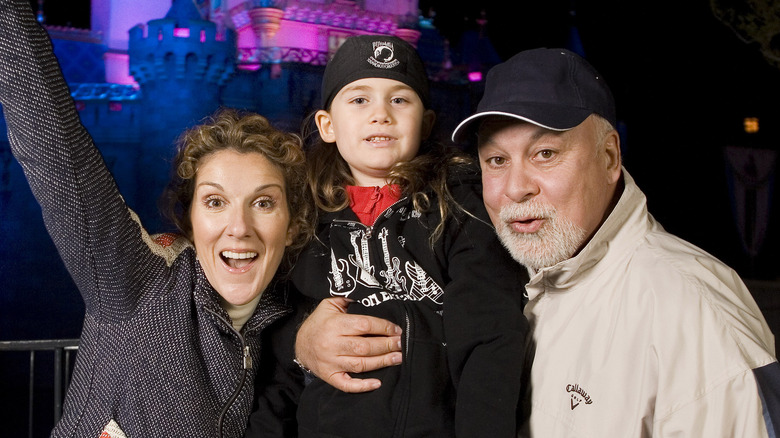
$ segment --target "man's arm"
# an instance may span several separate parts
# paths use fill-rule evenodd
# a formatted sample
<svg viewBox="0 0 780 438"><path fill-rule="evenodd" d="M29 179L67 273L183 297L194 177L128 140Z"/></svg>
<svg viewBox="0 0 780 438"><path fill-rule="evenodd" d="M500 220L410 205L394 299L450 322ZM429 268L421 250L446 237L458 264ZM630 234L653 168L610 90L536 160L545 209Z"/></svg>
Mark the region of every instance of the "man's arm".
<svg viewBox="0 0 780 438"><path fill-rule="evenodd" d="M334 387L346 392L365 392L378 388L382 383L377 379L358 379L351 377L348 373L359 373L400 364L402 359L401 350L401 328L386 320L364 315L355 315L345 313L350 300L342 298L330 298L322 301L308 318L302 324L296 336L295 352L298 362L312 373Z"/></svg>

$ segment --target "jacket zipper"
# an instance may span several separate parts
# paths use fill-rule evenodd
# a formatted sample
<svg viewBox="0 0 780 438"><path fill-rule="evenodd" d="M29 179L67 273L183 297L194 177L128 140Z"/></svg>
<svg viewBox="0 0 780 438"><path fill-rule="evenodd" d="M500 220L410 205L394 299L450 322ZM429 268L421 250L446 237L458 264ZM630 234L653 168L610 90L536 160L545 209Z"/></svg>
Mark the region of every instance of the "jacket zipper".
<svg viewBox="0 0 780 438"><path fill-rule="evenodd" d="M406 195L389 206L379 214L373 224L374 225L369 226L364 224L358 220L344 219L334 219L329 222L334 223L342 223L355 224L359 225L364 228L367 238L372 238L373 230L384 216L387 211L394 208L397 205L407 200L408 198Z"/></svg>
<svg viewBox="0 0 780 438"><path fill-rule="evenodd" d="M353 226L360 227L364 230L366 238L371 238L373 233L373 226L369 226L357 221L346 219L335 219L330 222L335 223L347 224Z"/></svg>
<svg viewBox="0 0 780 438"><path fill-rule="evenodd" d="M373 235L373 232L376 227L384 217L385 213L389 210L393 209L397 205L407 200L409 197L403 197L398 200L389 206L379 214L374 222L371 226L366 225L359 221L348 219L335 219L331 220L331 224L336 223L349 224L349 225L361 227L364 231L366 239L371 239ZM369 250L372 257L375 255L373 250L373 246L369 246Z"/></svg>
<svg viewBox="0 0 780 438"><path fill-rule="evenodd" d="M401 398L403 405L399 407L398 416L393 427L393 438L402 438L407 434L406 427L410 402L409 400L411 383L410 381L405 381L400 385L404 392ZM408 303L403 302L402 306L404 310L404 344L403 348L404 366L408 368L405 371L409 379L411 376L411 368L410 343L412 327L412 321L410 315L410 311Z"/></svg>
<svg viewBox="0 0 780 438"><path fill-rule="evenodd" d="M359 221L344 219L333 219L330 223L339 223L362 227L363 228L367 239L371 239L373 234L373 230L379 225L387 211L394 208L398 204L407 200L409 197L402 197L379 214L373 224L374 225L368 226ZM409 344L411 336L411 319L409 315L409 310L404 302L404 338L405 342L403 350L403 354L405 361L409 360ZM401 423L396 423L394 430L394 436L404 436L406 420L408 414L407 410L409 405L408 392L404 398L405 408L402 408L398 419ZM370 256L375 257L373 245L369 245Z"/></svg>
<svg viewBox="0 0 780 438"><path fill-rule="evenodd" d="M204 309L215 316L229 327L238 337L241 343L243 354L242 372L238 386L229 399L223 407L218 418L217 427L218 437L223 437L223 431L224 421L230 407L234 404L245 384L248 370L253 368L250 348L246 343L245 338L223 317L211 309L205 308Z"/></svg>

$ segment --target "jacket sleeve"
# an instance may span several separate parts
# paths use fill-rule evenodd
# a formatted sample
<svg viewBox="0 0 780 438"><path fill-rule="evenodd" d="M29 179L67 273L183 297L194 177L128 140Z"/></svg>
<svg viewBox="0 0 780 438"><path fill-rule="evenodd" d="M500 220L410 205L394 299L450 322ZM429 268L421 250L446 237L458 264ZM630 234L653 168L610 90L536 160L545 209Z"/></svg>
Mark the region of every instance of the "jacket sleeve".
<svg viewBox="0 0 780 438"><path fill-rule="evenodd" d="M142 241L140 225L125 205L114 181L87 131L81 124L68 88L62 75L47 32L36 22L28 0L0 0L0 102L3 108L12 152L22 167L33 193L41 207L45 225L61 256L84 298L88 314L100 312L111 318L123 318L127 310L135 307L142 287L127 287L146 273L146 278L150 278L153 267L159 268L165 266L161 260L154 261L148 246Z"/></svg>
<svg viewBox="0 0 780 438"><path fill-rule="evenodd" d="M448 271L451 278L444 295L444 311L443 315L449 363L457 395L455 424L457 437L491 436L496 437L513 437L516 433L516 412L522 388L522 374L526 343L529 329L522 311L524 286L527 281L526 269L512 260L497 238L483 205L480 184L476 183L461 185L452 189L456 199L470 214L458 214L451 227L447 251L449 266Z"/></svg>

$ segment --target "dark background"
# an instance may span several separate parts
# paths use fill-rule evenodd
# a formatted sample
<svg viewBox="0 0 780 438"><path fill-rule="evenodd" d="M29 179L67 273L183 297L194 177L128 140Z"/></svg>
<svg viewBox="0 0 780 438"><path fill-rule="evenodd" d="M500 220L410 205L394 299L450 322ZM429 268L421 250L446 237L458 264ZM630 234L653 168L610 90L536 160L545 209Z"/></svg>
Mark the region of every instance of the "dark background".
<svg viewBox="0 0 780 438"><path fill-rule="evenodd" d="M622 1L592 1L504 2L489 0L470 3L439 0L420 0L422 13L435 10L435 23L442 34L456 43L462 32L478 29L475 18L484 17L487 21L484 30L503 60L519 51L540 46L564 48L568 44L572 27L576 28L586 57L606 78L616 99L624 149L624 164L648 197L650 211L670 231L702 247L735 268L746 278L778 280L780 263L778 251L778 210L775 201L770 206L769 226L765 241L758 256L750 258L744 249L734 220L727 182L724 146L741 146L777 150L780 145L778 138L780 90L780 68L762 55L758 44L747 42L713 13L711 2L698 0L669 3ZM769 24L780 23L780 3L767 1L759 17ZM742 1L712 1L721 7L732 7L743 17L752 18L753 11ZM758 134L747 136L742 130L743 118L759 117L761 129ZM780 49L780 36L775 45Z"/></svg>

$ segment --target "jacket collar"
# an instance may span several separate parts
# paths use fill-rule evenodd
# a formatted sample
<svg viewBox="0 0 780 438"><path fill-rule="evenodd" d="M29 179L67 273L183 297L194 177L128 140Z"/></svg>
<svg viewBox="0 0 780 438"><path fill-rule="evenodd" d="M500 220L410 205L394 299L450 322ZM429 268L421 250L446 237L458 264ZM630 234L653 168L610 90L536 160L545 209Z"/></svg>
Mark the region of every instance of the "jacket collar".
<svg viewBox="0 0 780 438"><path fill-rule="evenodd" d="M275 278L262 293L259 301L252 315L244 324L244 332L258 328L263 328L281 316L292 311L292 307L289 301L287 283ZM218 293L208 281L199 262L196 257L194 260L196 277L193 292L195 305L199 309L207 310L209 314L216 315L215 322L223 331L233 331L229 323L230 318L227 312L220 304L220 298Z"/></svg>
<svg viewBox="0 0 780 438"><path fill-rule="evenodd" d="M648 231L650 223L646 205L646 198L626 169L622 167L622 176L624 183L623 191L613 210L588 243L576 256L549 267L536 271L529 269L530 280L526 287L528 296L531 301L543 292L565 292L574 286L600 274L601 270L610 268L611 261L621 256L628 250L634 248Z"/></svg>

